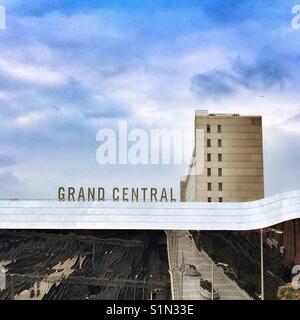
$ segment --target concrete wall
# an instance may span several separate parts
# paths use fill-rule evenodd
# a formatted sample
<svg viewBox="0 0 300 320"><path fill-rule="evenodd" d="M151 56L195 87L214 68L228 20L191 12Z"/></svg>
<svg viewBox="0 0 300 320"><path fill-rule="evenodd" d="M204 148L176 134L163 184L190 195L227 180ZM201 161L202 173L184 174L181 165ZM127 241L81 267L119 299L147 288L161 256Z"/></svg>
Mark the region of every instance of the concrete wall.
<svg viewBox="0 0 300 320"><path fill-rule="evenodd" d="M250 201L264 198L264 181L263 158L262 127L262 118L259 116L250 116L228 115L224 114L218 115L209 115L207 111L196 111L195 120L195 131L199 129L204 131L204 168L203 172L194 176L186 176L185 183L181 181L181 189L182 201L196 201L207 202L210 198L212 202L233 202ZM196 146L195 154L198 156L197 145L202 145L195 132ZM211 154L211 161L208 161L207 154ZM211 185L211 192L208 187L209 182ZM208 172L209 168L212 171L210 176ZM221 168L221 176L218 175ZM220 161L219 154L222 158Z"/></svg>

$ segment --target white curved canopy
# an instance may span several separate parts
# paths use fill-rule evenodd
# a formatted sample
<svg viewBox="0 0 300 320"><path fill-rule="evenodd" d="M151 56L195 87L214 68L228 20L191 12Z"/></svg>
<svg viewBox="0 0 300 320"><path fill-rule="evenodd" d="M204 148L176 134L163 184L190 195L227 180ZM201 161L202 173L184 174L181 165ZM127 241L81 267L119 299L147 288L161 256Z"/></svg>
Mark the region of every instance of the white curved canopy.
<svg viewBox="0 0 300 320"><path fill-rule="evenodd" d="M253 202L231 203L198 203L194 202L152 203L97 202L62 202L51 200L26 200L18 201L0 200L0 229L114 229L167 230L250 230L268 227L292 219L300 218L300 191L291 191Z"/></svg>

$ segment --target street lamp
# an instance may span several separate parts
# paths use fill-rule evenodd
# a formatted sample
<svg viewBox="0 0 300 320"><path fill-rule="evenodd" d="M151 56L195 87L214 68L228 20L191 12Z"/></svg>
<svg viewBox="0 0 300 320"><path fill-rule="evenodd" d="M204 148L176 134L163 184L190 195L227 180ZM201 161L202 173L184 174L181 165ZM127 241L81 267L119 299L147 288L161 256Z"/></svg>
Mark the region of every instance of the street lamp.
<svg viewBox="0 0 300 320"><path fill-rule="evenodd" d="M212 277L211 286L211 300L214 300L214 263L212 259L212 268L211 273L212 271L211 279Z"/></svg>
<svg viewBox="0 0 300 320"><path fill-rule="evenodd" d="M261 229L260 244L261 242L260 250L261 248L261 300L264 300L264 262L263 245L263 229Z"/></svg>

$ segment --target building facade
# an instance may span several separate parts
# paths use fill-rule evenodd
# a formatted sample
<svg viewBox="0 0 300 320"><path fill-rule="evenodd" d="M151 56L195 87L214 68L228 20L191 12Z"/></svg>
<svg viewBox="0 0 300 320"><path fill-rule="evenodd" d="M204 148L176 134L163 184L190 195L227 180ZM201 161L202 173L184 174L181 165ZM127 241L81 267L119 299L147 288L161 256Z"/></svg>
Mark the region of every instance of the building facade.
<svg viewBox="0 0 300 320"><path fill-rule="evenodd" d="M262 116L242 116L238 114L210 114L206 111L195 111L195 145L188 173L181 181L180 190L181 201L198 202L244 202L264 199L264 179L263 148ZM286 265L300 264L300 219L295 219L280 224L272 228L264 229L264 239L265 247L281 254ZM260 231L256 232L250 232L245 235L250 239L259 242Z"/></svg>
<svg viewBox="0 0 300 320"><path fill-rule="evenodd" d="M262 135L262 120L261 116L241 116L237 114L209 114L208 111L196 111L195 118L195 148L190 166L190 173L181 182L181 201L188 201L213 202L241 202L261 199L264 198L263 150ZM198 165L198 171L193 168Z"/></svg>

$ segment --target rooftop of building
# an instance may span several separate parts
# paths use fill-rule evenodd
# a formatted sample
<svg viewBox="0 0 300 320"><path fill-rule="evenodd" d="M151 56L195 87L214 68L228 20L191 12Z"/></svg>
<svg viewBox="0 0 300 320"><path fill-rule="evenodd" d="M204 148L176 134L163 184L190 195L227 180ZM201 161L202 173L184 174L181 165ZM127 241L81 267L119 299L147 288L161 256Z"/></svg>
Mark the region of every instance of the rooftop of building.
<svg viewBox="0 0 300 320"><path fill-rule="evenodd" d="M195 116L198 117L248 117L246 118L253 117L253 118L262 117L259 115L241 115L238 113L209 113L209 111L207 110L196 110L195 112Z"/></svg>

